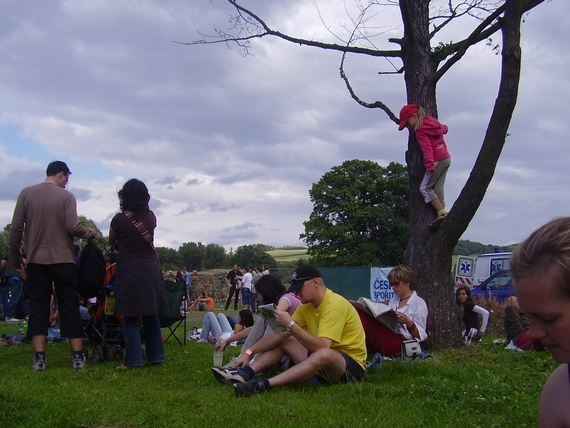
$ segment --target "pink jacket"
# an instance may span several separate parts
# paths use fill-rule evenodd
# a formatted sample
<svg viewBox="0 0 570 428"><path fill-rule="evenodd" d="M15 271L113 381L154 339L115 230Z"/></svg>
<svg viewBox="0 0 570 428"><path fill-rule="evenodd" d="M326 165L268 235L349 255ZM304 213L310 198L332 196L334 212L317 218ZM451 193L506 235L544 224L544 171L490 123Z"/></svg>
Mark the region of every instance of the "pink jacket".
<svg viewBox="0 0 570 428"><path fill-rule="evenodd" d="M433 172L435 168L434 162L441 160L446 159L451 157L447 149L447 147L443 137L448 131L448 127L431 116L426 116L423 121L422 125L416 129L416 137L424 156L424 165L427 172Z"/></svg>

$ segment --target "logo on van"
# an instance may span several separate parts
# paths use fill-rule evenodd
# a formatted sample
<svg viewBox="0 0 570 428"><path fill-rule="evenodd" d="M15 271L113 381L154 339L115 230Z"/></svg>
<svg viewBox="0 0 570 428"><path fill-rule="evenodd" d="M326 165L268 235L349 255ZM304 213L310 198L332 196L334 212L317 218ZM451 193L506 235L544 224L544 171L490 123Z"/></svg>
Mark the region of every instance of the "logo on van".
<svg viewBox="0 0 570 428"><path fill-rule="evenodd" d="M462 261L460 265L460 271L464 274L469 274L471 271L471 267L472 269L471 263L468 261Z"/></svg>

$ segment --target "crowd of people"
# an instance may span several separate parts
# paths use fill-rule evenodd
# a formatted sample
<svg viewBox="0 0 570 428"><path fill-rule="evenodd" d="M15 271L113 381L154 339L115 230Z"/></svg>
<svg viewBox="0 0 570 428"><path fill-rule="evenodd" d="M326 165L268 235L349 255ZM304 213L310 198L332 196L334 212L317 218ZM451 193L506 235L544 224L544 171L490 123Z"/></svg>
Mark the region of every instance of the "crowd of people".
<svg viewBox="0 0 570 428"><path fill-rule="evenodd" d="M358 382L364 377L367 355L366 334L357 309L345 298L326 287L320 271L313 266L301 265L294 272L288 288L263 265L241 269L235 264L224 279L228 289L225 311L233 300L236 311L241 293L243 306L236 318L222 313L214 315L214 300L205 291L186 308L206 312L198 342L213 343L217 351L223 351L228 344L244 343L239 355L230 365L212 368L213 376L221 382L233 385L236 396L247 396L281 386L310 381L321 383ZM78 253L72 237L93 239L97 231L80 223L74 195L65 190L71 173L65 162L55 161L47 165L45 182L22 189L17 201L10 228L10 251L0 264L0 295L4 321L28 319L28 333L34 349L33 371L44 371L47 365L46 342L49 327L58 318L62 336L69 340L73 370L83 370L86 366L77 282ZM570 353L567 336L570 326L570 218L561 218L544 225L516 248L511 257L511 267L517 296L507 299L505 311L505 329L508 340L521 350L547 348L561 365L551 376L544 388L540 405L539 422L541 426L561 426L570 422L570 410L554 404L553 397L569 399ZM158 366L165 358L159 316L165 312L166 301L163 275L153 242L157 219L149 207L150 196L146 186L141 180L131 179L118 192L120 210L111 221L108 240L111 246L119 243L119 254L107 254L108 263L115 261L114 286L116 310L124 318L123 329L126 351L121 370L142 367L146 362ZM426 342L427 336L428 305L414 290L414 276L409 266L399 264L388 273L388 281L395 295L387 304L398 320L390 340ZM469 342L481 340L489 321L489 311L474 302L469 287L459 287L455 294L455 302L464 324L463 335ZM437 211L434 229L444 220L443 182L450 161L443 142L434 164L426 165L426 199ZM447 128L423 113L421 107L410 105L402 109L400 129L407 126L420 135L429 124L435 129L440 141ZM191 280L187 268L181 268L175 280L185 282L187 301L190 294ZM271 377L255 376L277 365L284 369ZM256 315L259 305L263 305L263 316ZM146 347L146 356L142 350L142 339Z"/></svg>

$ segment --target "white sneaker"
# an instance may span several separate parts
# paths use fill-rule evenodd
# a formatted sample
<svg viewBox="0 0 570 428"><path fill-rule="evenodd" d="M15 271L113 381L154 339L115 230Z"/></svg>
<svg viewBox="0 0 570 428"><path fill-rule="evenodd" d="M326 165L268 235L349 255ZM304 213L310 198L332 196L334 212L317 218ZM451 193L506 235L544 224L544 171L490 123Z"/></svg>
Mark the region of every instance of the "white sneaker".
<svg viewBox="0 0 570 428"><path fill-rule="evenodd" d="M201 338L196 341L198 343L208 343L210 342L206 339Z"/></svg>

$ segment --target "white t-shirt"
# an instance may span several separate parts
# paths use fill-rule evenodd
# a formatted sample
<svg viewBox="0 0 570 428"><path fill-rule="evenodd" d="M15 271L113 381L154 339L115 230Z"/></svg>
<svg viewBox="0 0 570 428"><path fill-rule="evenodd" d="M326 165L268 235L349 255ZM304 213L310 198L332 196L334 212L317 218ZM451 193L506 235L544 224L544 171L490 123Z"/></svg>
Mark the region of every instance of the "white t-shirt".
<svg viewBox="0 0 570 428"><path fill-rule="evenodd" d="M252 286L252 275L249 271L242 276L242 288L246 288L250 290L251 290Z"/></svg>
<svg viewBox="0 0 570 428"><path fill-rule="evenodd" d="M426 340L428 336L426 331L428 312L427 306L424 300L418 296L414 290L406 305L401 308L398 308L401 299L396 295L389 301L388 306L394 310L406 314L411 319L413 320L417 327L420 335L419 340L420 342ZM409 340L414 337L407 330L406 326L399 323L398 332Z"/></svg>

